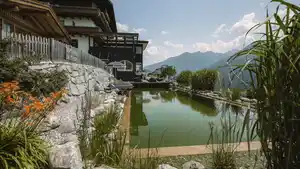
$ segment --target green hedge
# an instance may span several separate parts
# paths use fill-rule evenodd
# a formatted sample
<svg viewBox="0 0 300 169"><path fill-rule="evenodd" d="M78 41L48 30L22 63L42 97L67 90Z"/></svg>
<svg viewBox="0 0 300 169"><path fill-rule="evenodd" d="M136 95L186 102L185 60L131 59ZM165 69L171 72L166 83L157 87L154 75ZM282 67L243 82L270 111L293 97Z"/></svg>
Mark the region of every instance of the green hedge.
<svg viewBox="0 0 300 169"><path fill-rule="evenodd" d="M218 75L218 71L214 70L205 69L201 70L194 72L192 76L192 80L191 85L192 85L192 89L199 90L214 90L214 88Z"/></svg>
<svg viewBox="0 0 300 169"><path fill-rule="evenodd" d="M181 84L182 85L189 85L191 84L192 76L193 73L191 71L187 70L186 71L182 71L178 76L176 79L177 83Z"/></svg>

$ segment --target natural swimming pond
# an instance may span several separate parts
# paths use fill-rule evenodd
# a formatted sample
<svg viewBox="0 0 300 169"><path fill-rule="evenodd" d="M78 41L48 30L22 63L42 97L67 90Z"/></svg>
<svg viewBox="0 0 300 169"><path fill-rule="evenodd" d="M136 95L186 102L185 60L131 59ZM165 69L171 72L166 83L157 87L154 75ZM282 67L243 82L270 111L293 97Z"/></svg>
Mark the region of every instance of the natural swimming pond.
<svg viewBox="0 0 300 169"><path fill-rule="evenodd" d="M221 126L221 119L227 116L234 120L238 126L242 127L242 125L246 110L238 107L231 106L222 102L200 97L191 97L177 92L162 90L133 90L131 98L130 129L130 146L132 147L137 146L138 148L183 146L200 145L207 144L211 132L210 123L214 123L217 126ZM242 140L246 141L246 136L244 136Z"/></svg>

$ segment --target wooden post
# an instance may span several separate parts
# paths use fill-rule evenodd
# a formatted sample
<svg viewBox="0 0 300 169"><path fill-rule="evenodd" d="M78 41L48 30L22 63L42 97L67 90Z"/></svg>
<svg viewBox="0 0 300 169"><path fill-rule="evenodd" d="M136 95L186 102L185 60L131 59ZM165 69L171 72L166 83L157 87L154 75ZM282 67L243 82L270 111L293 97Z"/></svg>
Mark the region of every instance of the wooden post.
<svg viewBox="0 0 300 169"><path fill-rule="evenodd" d="M2 33L3 31L3 18L0 18L0 39L3 39Z"/></svg>
<svg viewBox="0 0 300 169"><path fill-rule="evenodd" d="M52 37L50 40L49 50L50 50L49 54L50 52L50 61L54 61L53 60L54 55L53 57L54 54L54 40Z"/></svg>

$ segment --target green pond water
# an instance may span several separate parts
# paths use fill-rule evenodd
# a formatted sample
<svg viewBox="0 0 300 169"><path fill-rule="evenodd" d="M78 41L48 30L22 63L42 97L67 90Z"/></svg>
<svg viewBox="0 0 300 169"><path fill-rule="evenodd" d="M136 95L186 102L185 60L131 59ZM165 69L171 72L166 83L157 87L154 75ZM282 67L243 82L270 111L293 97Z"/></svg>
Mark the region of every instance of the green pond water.
<svg viewBox="0 0 300 169"><path fill-rule="evenodd" d="M229 118L231 122L237 125L236 130L242 128L243 120L247 110L238 107L234 107L223 103L222 102L200 97L192 97L175 92L162 90L153 90L149 91L145 90L135 90L132 92L130 122L130 146L133 147L143 148L183 146L200 145L207 144L211 133L210 123L213 123L215 127L220 128L222 127L221 120L228 122ZM242 141L246 141L246 135L244 133Z"/></svg>

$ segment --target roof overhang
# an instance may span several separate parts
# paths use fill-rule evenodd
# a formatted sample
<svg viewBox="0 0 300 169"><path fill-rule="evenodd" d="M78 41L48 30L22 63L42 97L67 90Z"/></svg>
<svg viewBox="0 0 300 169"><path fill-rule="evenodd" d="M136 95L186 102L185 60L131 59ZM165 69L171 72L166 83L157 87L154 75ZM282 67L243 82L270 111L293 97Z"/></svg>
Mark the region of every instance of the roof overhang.
<svg viewBox="0 0 300 169"><path fill-rule="evenodd" d="M149 42L150 41L140 40L139 39L138 44L142 44L143 48L143 52L145 50Z"/></svg>
<svg viewBox="0 0 300 169"><path fill-rule="evenodd" d="M97 27L85 27L69 26L65 26L66 30L70 33L69 34L73 35L75 34L84 35L93 36L98 33L102 32L101 28Z"/></svg>
<svg viewBox="0 0 300 169"><path fill-rule="evenodd" d="M94 1L101 10L104 8L108 9L108 14L110 18L111 21L110 26L112 30L112 32L117 33L117 29L115 15L113 4L111 0L94 0Z"/></svg>
<svg viewBox="0 0 300 169"><path fill-rule="evenodd" d="M7 0L3 1L0 1L0 5L2 10L4 10L1 12L11 13L10 9L14 9L13 12L19 14L17 15L25 16L31 20L31 22L38 26L31 30L42 36L49 37L61 38L66 42L70 42L71 40L68 33L65 29L63 25L61 25L55 13L52 9L48 4L36 1L30 0Z"/></svg>

